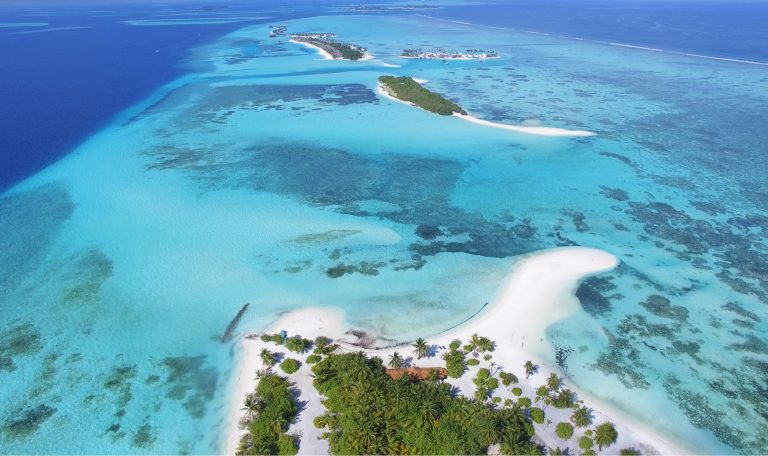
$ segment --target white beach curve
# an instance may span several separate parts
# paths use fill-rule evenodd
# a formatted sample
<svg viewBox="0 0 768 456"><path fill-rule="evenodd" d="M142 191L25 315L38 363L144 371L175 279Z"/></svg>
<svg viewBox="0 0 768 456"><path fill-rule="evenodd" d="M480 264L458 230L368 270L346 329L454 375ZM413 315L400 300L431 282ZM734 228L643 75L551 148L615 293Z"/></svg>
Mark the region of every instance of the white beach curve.
<svg viewBox="0 0 768 456"><path fill-rule="evenodd" d="M551 137L584 137L595 136L596 134L592 132L580 130L571 130L553 127L513 125L488 121L469 115L465 115L457 113L452 113L454 117L479 125L527 134ZM378 82L377 93L381 96L390 100L405 104L410 106L417 107L414 103L398 99L387 92L382 84ZM414 79L415 82L422 84L429 81L420 79Z"/></svg>
<svg viewBox="0 0 768 456"><path fill-rule="evenodd" d="M528 350L545 336L545 330L549 325L566 317L580 308L574 291L585 277L615 268L619 263L616 257L601 250L583 247L562 247L517 257L493 301L469 321L427 339L428 343L447 347L454 338L466 341L476 332L498 343L492 359L506 371L517 375L525 396L534 397L536 388L553 369L547 366ZM609 404L587 395L572 385L566 385L579 395L593 411L595 422L613 421L619 434L618 442L610 449L634 447L648 454L685 454L691 452L666 439L648 426ZM285 330L291 335L299 334L307 339L322 335L332 338L347 352L361 351L360 347L345 342L347 326L341 309L300 309L284 315L268 328L267 333ZM322 431L314 427L313 419L325 411L313 386L310 367L305 362L299 372L289 377L301 391L300 400L308 402L289 432L301 435L299 454L328 454L328 442L318 439ZM236 427L245 394L255 389L254 371L261 367L258 354L264 343L254 338L242 340L238 355L240 362L236 393L233 398L225 445L227 454L233 455L242 432ZM554 426L545 428L538 426L536 436L545 444L552 447L566 444L556 436ZM478 367L472 367L462 378L447 380L467 395L474 390L472 379ZM386 359L395 351L408 352L409 345L390 348L361 350L369 355ZM531 381L526 380L522 367L526 359L539 363L539 371ZM571 410L548 409L547 413L554 420L567 421ZM441 365L439 353L434 358L418 361L423 367ZM499 396L510 395L508 389L499 388Z"/></svg>

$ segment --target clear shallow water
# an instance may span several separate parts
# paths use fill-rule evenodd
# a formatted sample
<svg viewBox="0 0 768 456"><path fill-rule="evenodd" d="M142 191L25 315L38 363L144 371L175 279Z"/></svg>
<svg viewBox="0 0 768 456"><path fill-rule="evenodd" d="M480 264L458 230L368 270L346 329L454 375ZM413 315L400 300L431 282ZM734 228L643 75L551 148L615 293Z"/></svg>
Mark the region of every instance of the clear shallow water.
<svg viewBox="0 0 768 456"><path fill-rule="evenodd" d="M344 307L353 324L398 338L429 334L467 319L494 294L514 255L573 242L614 252L624 263L617 271L586 282L578 292L585 310L551 327L548 336L559 347L572 349L567 368L572 381L638 416L668 434L706 452L765 452L766 400L766 209L764 148L767 140L758 115L768 104L764 68L470 26L418 17L344 16L289 21L290 31L333 30L346 40L367 45L379 59L403 67L387 68L379 62L328 62L303 47L268 39L266 25L247 27L195 51L196 70L164 87L56 164L13 188L0 199L0 300L2 324L0 436L4 452L98 452L125 453L210 452L216 449L232 373L231 345L217 340L243 303L253 303L239 328L259 328L283 311L312 304ZM593 130L596 138L571 139L524 136L436 116L375 96L376 78L382 74L416 75L484 119ZM400 61L400 49L414 47L484 47L499 50L505 58L487 63ZM437 226L442 234L431 240L416 235L417 225Z"/></svg>

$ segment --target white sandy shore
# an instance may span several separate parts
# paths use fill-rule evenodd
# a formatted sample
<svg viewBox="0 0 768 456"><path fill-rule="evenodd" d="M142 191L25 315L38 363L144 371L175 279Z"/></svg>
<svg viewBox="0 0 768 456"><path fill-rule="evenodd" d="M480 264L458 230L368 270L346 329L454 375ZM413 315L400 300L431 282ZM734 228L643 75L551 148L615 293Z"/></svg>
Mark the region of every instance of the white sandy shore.
<svg viewBox="0 0 768 456"><path fill-rule="evenodd" d="M610 270L619 263L615 257L601 250L581 247L563 247L518 257L493 301L476 316L467 322L440 334L427 338L428 343L447 347L454 338L466 342L475 332L498 343L492 361L518 377L525 397L535 398L535 390L553 370L538 359L535 353L547 347L545 331L548 326L578 310L579 304L574 294L581 280L587 276ZM572 385L567 385L592 408L595 423L614 422L620 436L616 444L607 449L607 453L616 453L619 448L635 447L645 454L691 454L689 450L666 440L652 429L611 406L585 394ZM302 309L281 317L267 332L274 332L284 329L291 335L298 334L308 338L324 335L333 338L345 350L360 351L359 347L348 344L342 311L332 309ZM300 371L290 377L302 392L299 400L307 401L306 408L289 432L297 432L302 436L299 454L328 454L327 442L316 439L320 434L311 421L324 410L317 393L311 385L309 366L304 365ZM228 454L233 454L241 433L237 428L241 404L246 393L255 390L253 374L259 367L258 353L264 344L258 339L243 340L241 351L241 369L239 374L237 392L232 402L231 424L226 446ZM560 440L555 434L554 425L536 426L537 438L547 446L577 449L578 430L570 441ZM474 389L472 380L480 366L471 368L462 378L447 380L459 388L462 394L472 396ZM385 360L396 350L407 357L411 350L409 345L389 348L364 350L369 354L378 356ZM545 413L552 423L568 421L570 410L559 410L549 407ZM526 381L523 366L527 359L539 364L539 372ZM438 366L443 364L438 352L435 357L417 362L422 367ZM513 398L509 388L500 387L495 394L503 399Z"/></svg>
<svg viewBox="0 0 768 456"><path fill-rule="evenodd" d="M477 124L507 130L534 135L556 137L582 137L593 136L596 134L588 131L561 129L563 128L533 126L513 125L493 122L477 118L470 115L464 115L457 113L452 115L463 120Z"/></svg>
<svg viewBox="0 0 768 456"><path fill-rule="evenodd" d="M330 53L323 49L310 43L298 41L293 39L288 40L293 43L305 46L316 50L319 54L324 60L334 60L333 56Z"/></svg>
<svg viewBox="0 0 768 456"><path fill-rule="evenodd" d="M571 130L552 127L533 126L513 125L493 122L485 120L469 115L464 115L454 112L453 116L460 119L480 125L512 131L520 133L552 137L580 137L595 136L593 132L577 130ZM406 104L412 106L417 106L413 103L401 100L391 95L386 91L381 83L379 83L377 91L380 95L390 100ZM414 79L414 81L420 84L425 84L429 80L419 79Z"/></svg>
<svg viewBox="0 0 768 456"><path fill-rule="evenodd" d="M329 52L325 50L318 46L306 42L298 41L294 39L290 39L289 42L302 45L316 50L324 60L336 60ZM362 57L357 61L367 61L372 60L376 57L369 52L366 51ZM348 60L346 59L337 59L340 60Z"/></svg>

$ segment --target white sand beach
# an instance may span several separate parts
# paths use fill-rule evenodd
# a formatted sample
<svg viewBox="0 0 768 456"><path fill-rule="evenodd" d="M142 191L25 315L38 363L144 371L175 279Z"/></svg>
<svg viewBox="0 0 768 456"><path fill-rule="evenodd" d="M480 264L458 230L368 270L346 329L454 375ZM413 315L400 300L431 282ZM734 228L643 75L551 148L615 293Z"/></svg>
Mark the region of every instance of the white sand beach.
<svg viewBox="0 0 768 456"><path fill-rule="evenodd" d="M594 136L596 133L580 130L573 130L551 127L513 125L493 122L485 120L469 115L463 115L458 113L454 113L454 117L480 125L503 129L517 132L542 136L559 137L583 137Z"/></svg>
<svg viewBox="0 0 768 456"><path fill-rule="evenodd" d="M512 131L520 133L552 137L586 137L596 135L592 132L579 130L573 130L551 127L535 126L513 125L493 122L485 120L469 115L454 113L453 116L460 119L480 125ZM378 94L390 100L416 107L415 104L407 101L401 100L391 95L386 91L380 82L377 87ZM430 81L423 79L418 79L414 78L414 81L420 84L425 84Z"/></svg>
<svg viewBox="0 0 768 456"><path fill-rule="evenodd" d="M321 57L325 60L334 60L333 56L329 52L319 47L309 43L299 41L292 39L288 40L293 43L305 46L316 50Z"/></svg>
<svg viewBox="0 0 768 456"><path fill-rule="evenodd" d="M581 280L590 275L610 270L618 265L617 257L600 250L583 247L564 247L534 253L518 257L511 266L510 272L492 302L473 318L465 323L434 336L424 335L428 343L439 347L448 346L452 340L459 339L466 342L475 332L498 343L492 361L518 377L524 397L535 398L535 390L554 369L542 362L535 354L548 347L544 332L549 325L577 311L580 305L574 294ZM570 388L593 409L593 422L597 424L607 421L614 423L619 435L618 441L608 449L607 453L615 453L620 448L635 447L645 454L681 454L690 452L658 435L654 430L605 403L586 395L569 383ZM344 334L348 328L344 322L343 312L336 309L302 309L283 316L267 329L268 333L282 330L308 338L324 335L335 340L343 350L360 351L360 347L351 344L353 337ZM317 393L311 385L310 368L306 363L299 371L289 377L301 391L300 400L308 402L296 422L288 432L301 435L300 454L328 454L328 443L317 439L321 432L313 426L312 419L324 411ZM257 355L264 344L258 339L244 339L240 348L241 366L236 394L232 401L232 416L226 443L226 454L233 454L242 431L237 428L241 404L246 393L255 389L254 371L261 367ZM537 439L547 446L577 449L578 432L567 442L555 436L555 425L536 425ZM460 388L461 394L472 396L474 389L472 380L481 366L472 367L459 379L447 379L450 383ZM407 357L412 350L408 344L395 347L362 350L385 360L396 350ZM546 412L552 423L569 420L570 410L560 410L549 407ZM439 350L434 357L414 363L422 367L443 366ZM527 359L539 365L538 373L526 380L523 366ZM494 395L515 399L508 389L500 387Z"/></svg>

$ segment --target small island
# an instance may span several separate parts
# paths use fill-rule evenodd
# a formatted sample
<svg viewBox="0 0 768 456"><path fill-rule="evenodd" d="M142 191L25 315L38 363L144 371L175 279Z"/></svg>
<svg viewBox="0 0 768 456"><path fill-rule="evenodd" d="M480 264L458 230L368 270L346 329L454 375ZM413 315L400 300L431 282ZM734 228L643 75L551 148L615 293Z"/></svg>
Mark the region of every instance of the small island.
<svg viewBox="0 0 768 456"><path fill-rule="evenodd" d="M287 26L281 25L277 26L270 26L271 31L269 36L270 38L274 38L279 36L284 35L287 30Z"/></svg>
<svg viewBox="0 0 768 456"><path fill-rule="evenodd" d="M455 113L466 115L466 111L458 105L440 95L425 88L411 77L380 76L379 81L382 91L390 96L402 101L411 103L425 110L441 115L449 116Z"/></svg>
<svg viewBox="0 0 768 456"><path fill-rule="evenodd" d="M499 54L495 51L475 49L470 49L463 52L453 50L435 49L431 50L415 49L404 49L401 54L401 58L440 60L478 60L495 59L499 58Z"/></svg>
<svg viewBox="0 0 768 456"><path fill-rule="evenodd" d="M291 41L297 43L306 45L317 49L325 53L326 58L341 60L364 60L368 56L366 47L360 46L335 40L335 34L331 33L299 33L291 35Z"/></svg>

